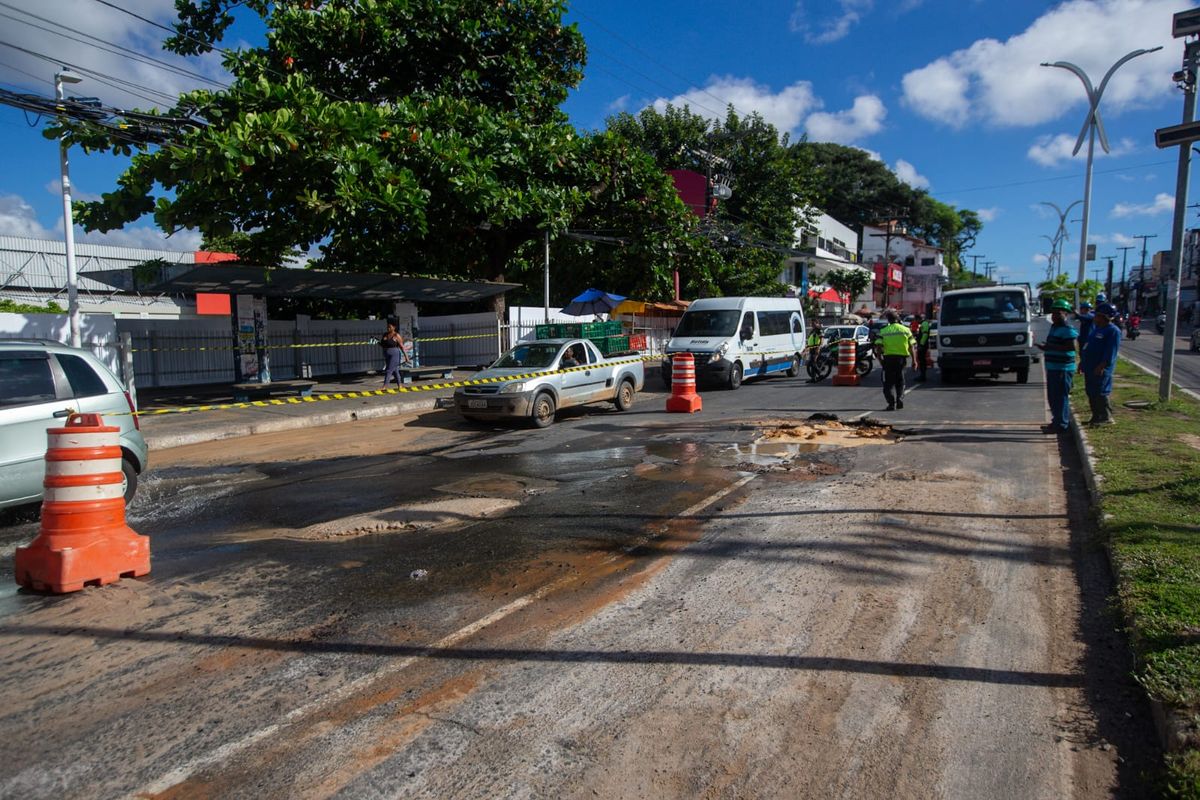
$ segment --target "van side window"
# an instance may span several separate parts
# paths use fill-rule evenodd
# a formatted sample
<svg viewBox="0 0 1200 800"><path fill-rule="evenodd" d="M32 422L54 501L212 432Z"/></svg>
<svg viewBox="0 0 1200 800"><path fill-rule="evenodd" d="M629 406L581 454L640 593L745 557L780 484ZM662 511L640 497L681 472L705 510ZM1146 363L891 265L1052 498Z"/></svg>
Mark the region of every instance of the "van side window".
<svg viewBox="0 0 1200 800"><path fill-rule="evenodd" d="M45 356L23 357L19 354L0 356L0 406L11 406L56 401L56 389L49 361Z"/></svg>
<svg viewBox="0 0 1200 800"><path fill-rule="evenodd" d="M750 336L754 336L754 314L751 312L746 312L743 316L741 324L739 328L739 333L742 334L749 332Z"/></svg>
<svg viewBox="0 0 1200 800"><path fill-rule="evenodd" d="M788 311L758 311L757 316L760 335L764 336L779 335L785 335L789 333L790 329L789 319L792 313Z"/></svg>
<svg viewBox="0 0 1200 800"><path fill-rule="evenodd" d="M792 315L791 328L792 333L803 333L803 319L798 315Z"/></svg>

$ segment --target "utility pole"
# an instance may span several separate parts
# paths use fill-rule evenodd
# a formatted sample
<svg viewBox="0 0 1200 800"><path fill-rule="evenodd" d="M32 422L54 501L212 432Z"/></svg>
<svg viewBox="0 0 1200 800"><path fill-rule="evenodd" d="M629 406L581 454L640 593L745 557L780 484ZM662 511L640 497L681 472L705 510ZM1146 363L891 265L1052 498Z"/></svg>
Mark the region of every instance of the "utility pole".
<svg viewBox="0 0 1200 800"><path fill-rule="evenodd" d="M1133 246L1126 246L1116 248L1122 252L1122 259L1121 288L1122 305L1128 307L1128 287L1126 281L1126 273L1127 251L1133 249L1137 249Z"/></svg>
<svg viewBox="0 0 1200 800"><path fill-rule="evenodd" d="M992 267L996 266L998 262L994 261L989 261L984 263L984 267L986 272L986 280L991 281Z"/></svg>
<svg viewBox="0 0 1200 800"><path fill-rule="evenodd" d="M886 312L890 298L890 239L907 235L907 229L900 225L897 232L896 215L892 214L887 221L885 233L869 235L874 238L885 237L884 271L883 294L883 307Z"/></svg>
<svg viewBox="0 0 1200 800"><path fill-rule="evenodd" d="M1144 273L1146 266L1147 246L1146 241L1151 238L1157 238L1157 235L1135 235L1130 238L1142 239L1141 261L1138 271L1138 286L1137 301L1138 305L1144 309L1142 295L1142 291L1144 280Z"/></svg>
<svg viewBox="0 0 1200 800"><path fill-rule="evenodd" d="M1107 273L1105 283L1105 292L1109 302L1112 303L1114 299L1112 289L1115 255L1102 256L1101 259L1107 261Z"/></svg>
<svg viewBox="0 0 1200 800"><path fill-rule="evenodd" d="M986 258L986 255L976 255L974 254L970 256L972 259L972 272L977 275L977 263L980 258Z"/></svg>
<svg viewBox="0 0 1200 800"><path fill-rule="evenodd" d="M1190 162L1191 150L1190 141L1179 145L1177 180L1172 234L1170 272L1163 276L1167 279L1164 335L1161 362L1159 388L1160 401L1169 401L1171 396L1175 345L1180 299L1180 284L1182 280L1182 255L1187 201L1190 177ZM1177 84L1184 92L1184 105L1182 124L1187 125L1195 120L1197 64L1200 59L1200 42L1193 32L1186 44L1181 69L1173 76ZM1175 15L1175 35L1178 39L1181 34L1179 28L1180 14Z"/></svg>

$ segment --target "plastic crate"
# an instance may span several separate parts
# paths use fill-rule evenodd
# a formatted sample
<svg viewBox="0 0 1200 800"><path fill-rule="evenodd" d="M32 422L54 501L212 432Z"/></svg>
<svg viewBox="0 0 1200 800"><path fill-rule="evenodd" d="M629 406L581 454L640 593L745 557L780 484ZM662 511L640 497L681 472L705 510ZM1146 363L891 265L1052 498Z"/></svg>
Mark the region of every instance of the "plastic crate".
<svg viewBox="0 0 1200 800"><path fill-rule="evenodd" d="M597 338L621 335L623 332L622 323L618 320L610 320L610 321L583 323L581 326L581 333L578 335L584 338Z"/></svg>
<svg viewBox="0 0 1200 800"><path fill-rule="evenodd" d="M592 340L603 355L606 355L630 350L630 337L624 335L620 336L609 336Z"/></svg>
<svg viewBox="0 0 1200 800"><path fill-rule="evenodd" d="M559 337L568 338L584 338L584 335L581 333L582 323L561 323L557 325Z"/></svg>
<svg viewBox="0 0 1200 800"><path fill-rule="evenodd" d="M553 324L540 324L535 326L535 337L540 340L543 339L559 338L558 329L559 325Z"/></svg>
<svg viewBox="0 0 1200 800"><path fill-rule="evenodd" d="M648 349L647 335L643 334L638 334L629 336L629 346L631 350L644 351Z"/></svg>

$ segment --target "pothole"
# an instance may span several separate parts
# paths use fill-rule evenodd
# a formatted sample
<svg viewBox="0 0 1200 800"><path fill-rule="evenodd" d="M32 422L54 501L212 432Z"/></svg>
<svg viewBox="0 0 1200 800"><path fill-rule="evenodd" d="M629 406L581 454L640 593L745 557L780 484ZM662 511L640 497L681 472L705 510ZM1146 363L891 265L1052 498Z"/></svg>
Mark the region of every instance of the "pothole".
<svg viewBox="0 0 1200 800"><path fill-rule="evenodd" d="M891 444L901 441L903 437L894 431L891 426L871 419L856 420L847 422L828 418L834 415L814 415L805 421L777 421L761 424L762 434L756 443L759 447L767 446L806 445L816 449L828 447L850 447L880 444Z"/></svg>
<svg viewBox="0 0 1200 800"><path fill-rule="evenodd" d="M458 497L451 499L391 507L367 513L316 524L284 533L285 538L311 540L331 540L383 533L412 532L456 528L479 520L497 516L519 505L519 501L507 498L489 497Z"/></svg>
<svg viewBox="0 0 1200 800"><path fill-rule="evenodd" d="M469 497L520 498L553 490L558 487L554 481L531 477L500 473L482 473L468 478L435 487L438 492Z"/></svg>

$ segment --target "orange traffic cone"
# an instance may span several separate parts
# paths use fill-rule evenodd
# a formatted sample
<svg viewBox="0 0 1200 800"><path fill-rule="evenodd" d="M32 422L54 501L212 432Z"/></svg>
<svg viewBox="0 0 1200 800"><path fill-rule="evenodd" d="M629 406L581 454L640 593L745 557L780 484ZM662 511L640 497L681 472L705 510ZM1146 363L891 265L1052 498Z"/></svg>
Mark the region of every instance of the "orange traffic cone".
<svg viewBox="0 0 1200 800"><path fill-rule="evenodd" d="M850 339L843 339L839 342L838 355L838 373L834 377L832 383L836 385L844 385L857 386L860 382L856 367L858 346L856 340Z"/></svg>
<svg viewBox="0 0 1200 800"><path fill-rule="evenodd" d="M702 406L701 398L696 391L696 378L694 358L691 353L678 353L672 357L672 393L666 404L666 411L670 412L693 413L701 410Z"/></svg>
<svg viewBox="0 0 1200 800"><path fill-rule="evenodd" d="M15 581L26 588L57 593L75 592L87 585L104 585L125 577L146 575L150 569L149 537L137 534L126 526L118 426L105 426L100 414L73 414L63 428L49 429L40 534L28 546L15 549Z"/></svg>

